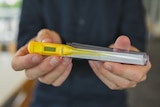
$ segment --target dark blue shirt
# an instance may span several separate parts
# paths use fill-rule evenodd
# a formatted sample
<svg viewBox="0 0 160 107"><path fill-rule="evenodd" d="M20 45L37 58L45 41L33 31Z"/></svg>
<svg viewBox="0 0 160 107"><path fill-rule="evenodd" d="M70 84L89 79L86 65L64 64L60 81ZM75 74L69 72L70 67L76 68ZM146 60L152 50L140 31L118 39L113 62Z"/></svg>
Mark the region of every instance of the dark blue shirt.
<svg viewBox="0 0 160 107"><path fill-rule="evenodd" d="M18 40L18 49L22 46L35 36L40 29L47 28L53 30L59 33L64 42L75 42L88 44L93 45L104 46L106 47L113 43L119 35L123 34L128 36L131 40L132 45L138 48L143 51L145 50L146 40L146 32L144 16L144 11L141 0L24 0L22 7L22 14L21 14L19 31ZM46 85L38 82L34 94L31 105L31 107L126 107L126 94L124 90L117 91L111 90L98 79L89 66L87 60L73 60L73 68L71 73L67 80L59 87L55 87L51 85Z"/></svg>

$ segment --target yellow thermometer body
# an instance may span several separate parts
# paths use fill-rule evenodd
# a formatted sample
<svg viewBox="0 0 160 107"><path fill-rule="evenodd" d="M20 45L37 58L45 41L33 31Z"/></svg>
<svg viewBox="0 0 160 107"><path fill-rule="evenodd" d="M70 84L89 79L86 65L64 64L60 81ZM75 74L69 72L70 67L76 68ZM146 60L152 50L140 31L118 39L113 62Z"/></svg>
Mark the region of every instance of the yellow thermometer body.
<svg viewBox="0 0 160 107"><path fill-rule="evenodd" d="M61 44L47 43L39 42L31 41L30 43L29 41L28 48L29 53L35 53L43 55L52 55L63 56L67 55L72 54L73 50L72 48L74 47L72 47L67 45Z"/></svg>

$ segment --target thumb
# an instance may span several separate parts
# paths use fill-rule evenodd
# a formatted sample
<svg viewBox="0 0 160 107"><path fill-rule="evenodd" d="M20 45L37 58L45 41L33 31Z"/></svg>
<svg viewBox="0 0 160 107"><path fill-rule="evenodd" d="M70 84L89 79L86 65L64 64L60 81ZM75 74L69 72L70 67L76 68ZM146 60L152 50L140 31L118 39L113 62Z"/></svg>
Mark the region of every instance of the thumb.
<svg viewBox="0 0 160 107"><path fill-rule="evenodd" d="M130 39L126 36L122 35L124 36L119 36L115 42L114 47L114 48L119 49L126 50L130 50L131 44Z"/></svg>
<svg viewBox="0 0 160 107"><path fill-rule="evenodd" d="M43 29L39 31L37 35L37 39L36 37L37 41L44 42L58 43L61 43L61 39L59 35L59 34L54 31L47 29Z"/></svg>

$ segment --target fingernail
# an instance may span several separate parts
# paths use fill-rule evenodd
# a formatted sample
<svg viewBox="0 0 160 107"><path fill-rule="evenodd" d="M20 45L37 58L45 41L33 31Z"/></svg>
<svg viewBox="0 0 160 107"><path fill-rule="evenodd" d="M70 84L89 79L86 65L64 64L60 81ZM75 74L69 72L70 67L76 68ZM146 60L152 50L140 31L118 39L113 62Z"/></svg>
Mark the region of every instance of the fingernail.
<svg viewBox="0 0 160 107"><path fill-rule="evenodd" d="M57 64L58 62L57 58L53 57L50 61L50 64L53 65Z"/></svg>
<svg viewBox="0 0 160 107"><path fill-rule="evenodd" d="M68 64L70 63L71 59L69 58L65 58L64 56L63 60L63 64L67 65Z"/></svg>
<svg viewBox="0 0 160 107"><path fill-rule="evenodd" d="M40 58L36 56L33 56L32 58L32 62L35 63L39 63L40 62Z"/></svg>
<svg viewBox="0 0 160 107"><path fill-rule="evenodd" d="M113 70L112 69L111 65L107 64L105 64L104 68L105 66L105 70L106 69L109 71Z"/></svg>

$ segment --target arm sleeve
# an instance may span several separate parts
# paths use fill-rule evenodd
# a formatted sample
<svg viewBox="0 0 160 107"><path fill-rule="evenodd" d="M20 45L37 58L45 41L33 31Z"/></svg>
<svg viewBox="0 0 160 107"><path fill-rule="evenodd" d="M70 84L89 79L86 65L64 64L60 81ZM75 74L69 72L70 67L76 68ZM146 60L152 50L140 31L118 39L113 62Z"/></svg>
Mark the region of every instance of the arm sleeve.
<svg viewBox="0 0 160 107"><path fill-rule="evenodd" d="M127 35L131 40L131 44L139 49L139 50L144 51L145 51L146 48L147 38L146 26L145 19L145 13L143 5L143 2L140 0L125 0L124 8L124 12L123 14L120 33L123 34Z"/></svg>
<svg viewBox="0 0 160 107"><path fill-rule="evenodd" d="M19 27L18 38L17 42L18 42L17 50L18 49L25 44L32 38L35 36L40 29L44 28L42 13L42 11L41 0L23 0L22 5L21 13L20 18Z"/></svg>

